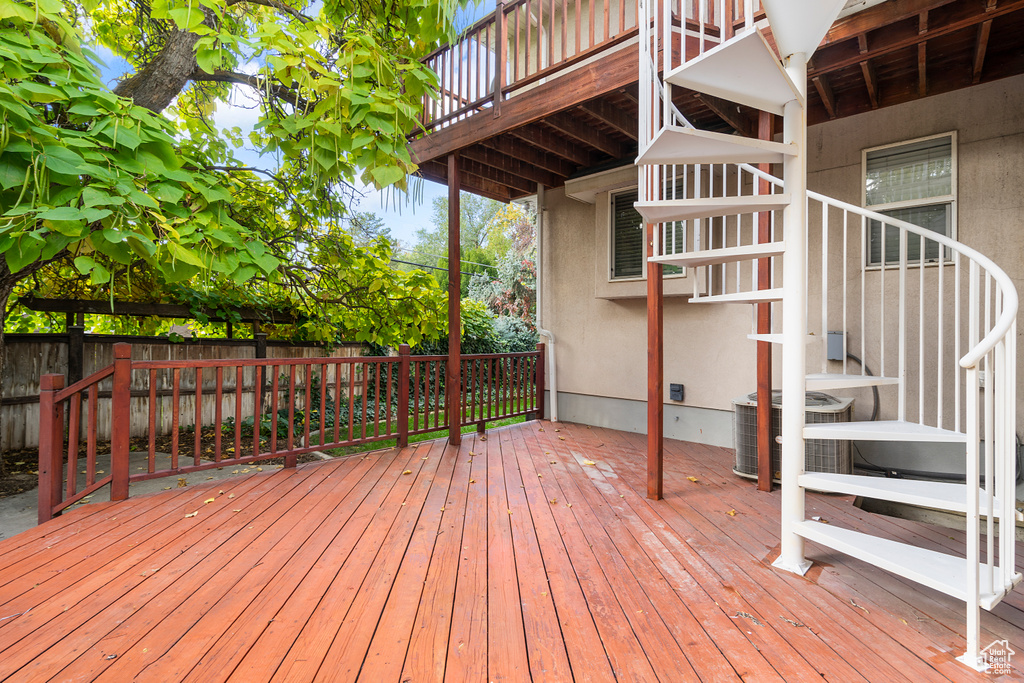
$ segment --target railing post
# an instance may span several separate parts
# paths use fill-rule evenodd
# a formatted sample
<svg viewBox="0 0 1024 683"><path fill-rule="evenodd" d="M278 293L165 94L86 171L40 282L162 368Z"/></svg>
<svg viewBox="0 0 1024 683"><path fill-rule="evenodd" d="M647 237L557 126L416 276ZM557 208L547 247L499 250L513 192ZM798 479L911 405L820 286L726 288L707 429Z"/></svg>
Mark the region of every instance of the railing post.
<svg viewBox="0 0 1024 683"><path fill-rule="evenodd" d="M131 368L131 344L120 343L113 346L114 362L111 413L111 501L125 500L128 496L129 470L130 408Z"/></svg>
<svg viewBox="0 0 1024 683"><path fill-rule="evenodd" d="M545 412L545 381L546 353L545 344L539 342L536 346L537 354L535 374L536 380L536 414L538 420L543 420ZM552 400L556 400L554 396Z"/></svg>
<svg viewBox="0 0 1024 683"><path fill-rule="evenodd" d="M53 398L55 393L64 388L64 376L59 374L47 374L40 377L39 415L38 524L50 520L53 516L53 509L61 500L63 480L63 420Z"/></svg>
<svg viewBox="0 0 1024 683"><path fill-rule="evenodd" d="M410 346L406 344L400 344L399 349L398 375L399 379L398 390L398 428L397 445L401 448L408 446L410 413L410 403L409 399L410 389ZM412 408L417 411L418 406Z"/></svg>
<svg viewBox="0 0 1024 683"><path fill-rule="evenodd" d="M506 64L507 60L506 15L504 11L505 5L502 0L497 1L495 11L495 33L496 57L495 76L493 87L493 117L499 117L504 85Z"/></svg>

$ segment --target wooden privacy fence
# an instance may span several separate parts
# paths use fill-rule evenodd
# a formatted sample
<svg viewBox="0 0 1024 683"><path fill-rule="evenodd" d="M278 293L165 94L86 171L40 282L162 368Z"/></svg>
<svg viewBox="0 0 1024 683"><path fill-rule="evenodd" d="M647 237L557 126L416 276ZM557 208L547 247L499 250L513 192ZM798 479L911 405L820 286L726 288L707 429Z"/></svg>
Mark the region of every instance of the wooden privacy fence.
<svg viewBox="0 0 1024 683"><path fill-rule="evenodd" d="M299 454L391 439L405 447L410 436L448 429L454 419L458 425L475 424L482 431L488 421L524 415L544 414L544 345L525 353L462 355L459 406L446 405L445 383L448 356L412 356L408 345L401 345L398 356L265 359L133 360L131 344L116 344L112 364L65 388L63 374L42 375L39 402L39 522L45 521L109 483L112 501L127 499L129 483L281 457L286 467L295 467ZM150 430L132 447L130 428L133 394L137 403L142 393ZM169 454L158 448L158 423L165 418L166 402L158 401L158 389L170 385L170 417ZM101 416L109 416L109 444L98 442ZM101 390L110 395L110 412L97 410ZM109 457L109 467L98 469L98 456ZM132 450L138 455L134 473L129 465Z"/></svg>

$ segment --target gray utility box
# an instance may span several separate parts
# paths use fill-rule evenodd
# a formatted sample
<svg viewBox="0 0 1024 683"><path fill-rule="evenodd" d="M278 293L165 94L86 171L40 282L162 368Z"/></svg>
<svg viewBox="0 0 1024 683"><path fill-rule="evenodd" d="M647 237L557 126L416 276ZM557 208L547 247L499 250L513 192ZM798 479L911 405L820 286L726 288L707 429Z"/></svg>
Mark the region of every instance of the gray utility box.
<svg viewBox="0 0 1024 683"><path fill-rule="evenodd" d="M734 409L733 429L736 458L734 473L749 478L756 478L758 471L757 446L757 392L733 400ZM852 474L852 462L850 441L836 440L807 439L805 443L805 471ZM851 422L854 399L839 398L820 392L806 392L806 424ZM776 438L781 432L781 391L775 390L772 394L772 422L771 429L773 478L779 479L781 467L781 447Z"/></svg>

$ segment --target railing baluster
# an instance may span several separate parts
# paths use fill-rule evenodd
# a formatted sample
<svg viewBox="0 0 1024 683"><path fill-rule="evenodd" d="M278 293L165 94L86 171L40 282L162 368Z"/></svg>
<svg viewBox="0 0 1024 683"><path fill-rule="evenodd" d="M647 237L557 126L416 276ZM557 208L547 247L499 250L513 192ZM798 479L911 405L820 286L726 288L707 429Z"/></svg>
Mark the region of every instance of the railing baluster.
<svg viewBox="0 0 1024 683"><path fill-rule="evenodd" d="M926 245L925 238L922 234L919 238L920 253L919 258L919 317L918 344L919 348L917 373L918 381L919 423L924 424L924 406L925 402L924 385L924 328L925 324L924 315L924 278Z"/></svg>
<svg viewBox="0 0 1024 683"><path fill-rule="evenodd" d="M199 465L201 456L202 400L202 367L197 367L195 372L194 421L194 446L193 465Z"/></svg>
<svg viewBox="0 0 1024 683"><path fill-rule="evenodd" d="M340 442L340 432L341 416L340 412L341 404L341 374L342 362L336 362L335 367L334 424L334 435L333 442L336 443Z"/></svg>
<svg viewBox="0 0 1024 683"><path fill-rule="evenodd" d="M370 363L361 363L362 373L362 427L361 438L365 439L367 435L367 420L369 412L368 399L368 371L370 367Z"/></svg>
<svg viewBox="0 0 1024 683"><path fill-rule="evenodd" d="M273 375L271 381L271 414L270 437L270 447L269 452L273 453L277 452L278 423L279 421L278 409L279 403L279 382L280 366L274 364L271 368Z"/></svg>
<svg viewBox="0 0 1024 683"><path fill-rule="evenodd" d="M218 365L215 374L215 395L214 418L214 458L215 462L220 462L222 455L222 438L223 416L223 366Z"/></svg>
<svg viewBox="0 0 1024 683"><path fill-rule="evenodd" d="M898 353L898 376L900 381L898 399L898 418L901 422L906 420L906 401L907 397L906 374L906 327L907 321L906 296L907 260L907 233L903 230L899 230L899 273L898 320L899 330Z"/></svg>
<svg viewBox="0 0 1024 683"><path fill-rule="evenodd" d="M155 460L157 428L156 421L157 393L156 385L157 383L157 370L152 368L149 372L149 395L148 418L149 431L148 440L147 467L148 474L155 472ZM90 423L93 422L91 414L95 412L95 404L90 402ZM87 485L91 485L93 482L87 480Z"/></svg>
<svg viewBox="0 0 1024 683"><path fill-rule="evenodd" d="M296 395L296 365L290 363L289 367L288 384L289 382L288 394L288 401L287 436L287 450L290 451L294 449L294 428Z"/></svg>
<svg viewBox="0 0 1024 683"><path fill-rule="evenodd" d="M954 358L961 358L960 350L961 338L963 332L961 325L961 294L962 276L960 266L960 255L958 251L952 254L954 270L953 278L954 282L954 332L953 336L954 346ZM955 365L954 374L954 431L961 431L961 382L966 379L965 370Z"/></svg>
<svg viewBox="0 0 1024 683"><path fill-rule="evenodd" d="M944 348L945 344L943 332L943 318L945 298L945 247L940 244L938 255L939 260L938 267L938 283L936 335L937 357L937 405L936 426L944 429L944 376L945 372L944 357Z"/></svg>
<svg viewBox="0 0 1024 683"><path fill-rule="evenodd" d="M354 437L355 413L355 392L356 370L357 364L351 361L348 365L348 396L349 400L348 409L348 441L352 441Z"/></svg>
<svg viewBox="0 0 1024 683"><path fill-rule="evenodd" d="M257 365L253 367L254 373L254 396L253 419L253 449L252 454L256 456L261 454L262 408L262 389L263 385L262 366Z"/></svg>
<svg viewBox="0 0 1024 683"><path fill-rule="evenodd" d="M172 416L171 439L171 469L178 469L179 424L180 376L180 369L176 366L172 372Z"/></svg>
<svg viewBox="0 0 1024 683"><path fill-rule="evenodd" d="M235 413L233 457L237 459L241 456L241 432L242 412L243 366L239 365L236 368L235 391Z"/></svg>
<svg viewBox="0 0 1024 683"><path fill-rule="evenodd" d="M311 362L304 363L305 368L304 377L305 384L304 391L304 401L303 440L303 447L308 447L310 444L310 439L312 419L312 406L311 399L312 383L314 375L312 371L313 367Z"/></svg>
<svg viewBox="0 0 1024 683"><path fill-rule="evenodd" d="M326 425L327 401L326 389L327 387L327 365L321 362L320 367L321 371L320 388L320 445L322 446L327 443L327 429Z"/></svg>
<svg viewBox="0 0 1024 683"><path fill-rule="evenodd" d="M67 498L73 497L77 490L77 475L78 445L81 410L81 393L79 392L71 396L69 400L70 408L69 412L67 472Z"/></svg>
<svg viewBox="0 0 1024 683"><path fill-rule="evenodd" d="M88 389L89 412L87 430L87 446L86 461L87 477L86 479L87 485L92 485L95 481L98 417L99 413L98 408L98 384L94 383Z"/></svg>

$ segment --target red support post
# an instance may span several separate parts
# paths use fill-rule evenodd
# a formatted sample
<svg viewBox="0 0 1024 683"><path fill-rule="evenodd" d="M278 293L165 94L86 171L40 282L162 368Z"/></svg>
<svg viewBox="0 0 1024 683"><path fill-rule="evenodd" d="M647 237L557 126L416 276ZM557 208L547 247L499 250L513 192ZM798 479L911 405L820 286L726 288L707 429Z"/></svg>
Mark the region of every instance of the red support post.
<svg viewBox="0 0 1024 683"><path fill-rule="evenodd" d="M47 374L40 377L39 417L38 522L42 523L53 518L53 509L61 501L63 478L63 422L54 400L54 394L64 388L64 376L57 374Z"/></svg>
<svg viewBox="0 0 1024 683"><path fill-rule="evenodd" d="M542 342L536 345L537 354L535 375L536 373L536 419L543 420L545 412L545 388L546 348Z"/></svg>
<svg viewBox="0 0 1024 683"><path fill-rule="evenodd" d="M399 348L398 379L397 444L401 448L407 447L409 435L410 407L409 403L410 385L409 379L410 371L410 355L411 349L408 344L401 344ZM418 406L414 406L412 410L417 410Z"/></svg>
<svg viewBox="0 0 1024 683"><path fill-rule="evenodd" d="M111 412L112 416L111 429L111 500L116 501L128 499L130 469L129 464L131 365L131 344L119 343L113 346L114 365Z"/></svg>
<svg viewBox="0 0 1024 683"><path fill-rule="evenodd" d="M664 408L664 325L662 264L648 261L647 268L648 390L647 395L647 498L659 501L663 496ZM647 255L652 257L655 233L660 227L656 224L647 224Z"/></svg>
<svg viewBox="0 0 1024 683"><path fill-rule="evenodd" d="M460 407L462 395L461 378L461 253L459 156L451 153L448 157L448 294L448 355L446 385L446 405L448 416L449 443L454 446L461 445L461 432Z"/></svg>

